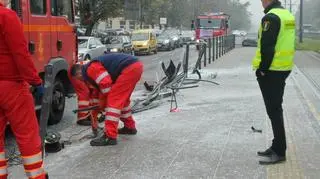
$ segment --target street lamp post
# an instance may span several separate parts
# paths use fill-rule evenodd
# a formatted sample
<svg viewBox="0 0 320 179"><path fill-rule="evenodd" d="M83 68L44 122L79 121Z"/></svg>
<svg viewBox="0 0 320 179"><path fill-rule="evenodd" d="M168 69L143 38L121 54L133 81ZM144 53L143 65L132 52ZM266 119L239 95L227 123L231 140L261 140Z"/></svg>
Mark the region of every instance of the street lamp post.
<svg viewBox="0 0 320 179"><path fill-rule="evenodd" d="M285 0L284 3L286 9L287 7L287 1Z"/></svg>
<svg viewBox="0 0 320 179"><path fill-rule="evenodd" d="M303 0L300 0L300 17L299 32L299 42L302 43L303 43Z"/></svg>

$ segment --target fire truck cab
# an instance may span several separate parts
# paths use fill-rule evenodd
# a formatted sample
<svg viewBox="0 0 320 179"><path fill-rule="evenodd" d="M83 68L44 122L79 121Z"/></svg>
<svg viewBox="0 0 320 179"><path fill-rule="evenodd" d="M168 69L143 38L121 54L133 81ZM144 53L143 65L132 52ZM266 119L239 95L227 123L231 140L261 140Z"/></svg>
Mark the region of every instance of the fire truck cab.
<svg viewBox="0 0 320 179"><path fill-rule="evenodd" d="M77 42L74 13L74 0L10 0L10 8L16 11L22 22L24 33L28 43L29 51L40 76L44 79L45 75L45 67L49 64L53 66L53 75L54 79L53 86L52 101L50 109L49 119L48 124L56 124L62 119L65 106L65 98L71 88L67 73L69 66L75 63L77 59ZM41 99L35 100L37 113L41 110Z"/></svg>
<svg viewBox="0 0 320 179"><path fill-rule="evenodd" d="M208 13L201 15L198 16L195 22L193 22L192 26L195 31L195 33L196 37L195 37L197 44L197 49L199 49L199 45L200 39L206 39L219 36L230 34L231 31L229 21L230 17L229 15L222 12L218 12L220 13Z"/></svg>

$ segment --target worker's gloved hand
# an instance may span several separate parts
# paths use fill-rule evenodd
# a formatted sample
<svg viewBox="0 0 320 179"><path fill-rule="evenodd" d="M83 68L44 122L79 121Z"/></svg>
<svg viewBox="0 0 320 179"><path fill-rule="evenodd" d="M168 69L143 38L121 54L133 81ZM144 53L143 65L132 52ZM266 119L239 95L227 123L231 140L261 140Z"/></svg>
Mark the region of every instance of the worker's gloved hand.
<svg viewBox="0 0 320 179"><path fill-rule="evenodd" d="M39 86L35 86L35 95L37 99L41 99L42 95L43 97L44 91L44 86L42 85L37 85Z"/></svg>

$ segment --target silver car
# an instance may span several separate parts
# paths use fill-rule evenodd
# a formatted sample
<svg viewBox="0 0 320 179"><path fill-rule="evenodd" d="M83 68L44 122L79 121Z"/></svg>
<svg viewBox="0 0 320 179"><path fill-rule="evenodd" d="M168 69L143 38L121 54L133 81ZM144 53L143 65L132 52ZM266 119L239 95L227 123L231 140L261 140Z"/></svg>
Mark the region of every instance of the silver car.
<svg viewBox="0 0 320 179"><path fill-rule="evenodd" d="M94 37L82 36L84 37L78 37L78 61L81 61L90 60L94 58L102 55L106 52L106 48L105 45L102 44L100 40Z"/></svg>

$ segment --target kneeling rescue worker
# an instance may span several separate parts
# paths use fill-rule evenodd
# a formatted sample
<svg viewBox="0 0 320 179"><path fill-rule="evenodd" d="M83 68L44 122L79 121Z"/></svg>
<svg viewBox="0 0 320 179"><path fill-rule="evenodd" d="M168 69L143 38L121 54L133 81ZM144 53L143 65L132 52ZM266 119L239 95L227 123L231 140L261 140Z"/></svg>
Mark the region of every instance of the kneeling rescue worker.
<svg viewBox="0 0 320 179"><path fill-rule="evenodd" d="M98 138L94 139L90 142L91 146L96 146L117 145L117 135L120 134L135 135L137 132L134 119L133 119L130 106L130 97L143 72L143 64L134 56L123 54L116 54L107 54L96 58L86 64L82 65L76 64L72 66L73 77L85 81L88 86L92 86L103 95L103 99L99 99L105 101L104 105L105 109L104 110L106 118L105 123L105 134ZM118 130L119 119L124 122L124 127Z"/></svg>
<svg viewBox="0 0 320 179"><path fill-rule="evenodd" d="M87 108L91 106L99 105L100 101L99 100L99 93L96 93L97 91L93 89L88 87L85 82L73 77L71 74L76 72L71 71L75 69L71 67L68 73L69 78L74 88L77 95L78 103L78 108L80 109ZM93 126L93 128L97 128L97 124L96 121L101 122L105 121L104 120L104 116L100 115L100 111L96 110L92 111L86 111L78 112L77 120L77 124L79 125L86 126ZM76 63L82 65L83 65L89 62L90 61L83 61L81 62Z"/></svg>
<svg viewBox="0 0 320 179"><path fill-rule="evenodd" d="M30 85L34 86L38 92L42 91L43 93L42 81L37 72L28 51L26 39L25 39L21 22L15 12L7 8L6 9L7 0L0 0L0 83L0 179L6 179L8 175L7 170L7 162L5 156L5 145L4 140L7 123L9 123L14 134L20 151L26 175L30 178L35 179L46 179L43 163L42 156L41 142L38 123L36 117L33 98L30 92Z"/></svg>

